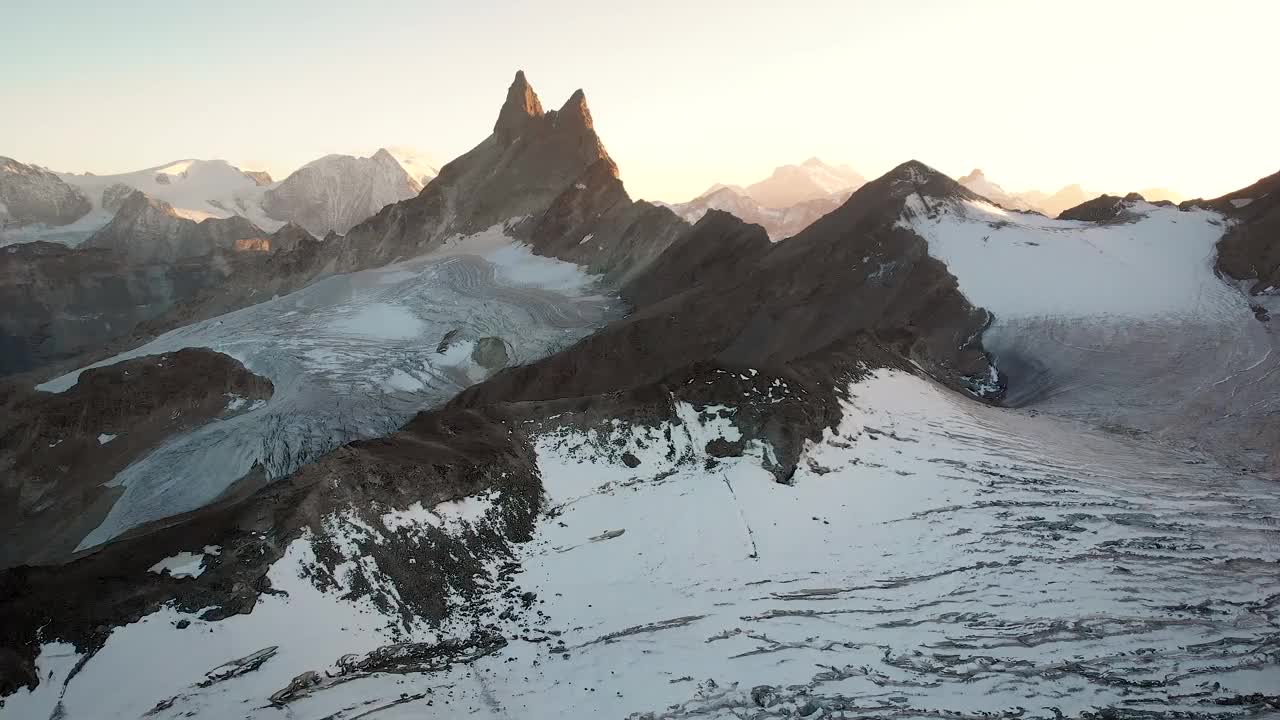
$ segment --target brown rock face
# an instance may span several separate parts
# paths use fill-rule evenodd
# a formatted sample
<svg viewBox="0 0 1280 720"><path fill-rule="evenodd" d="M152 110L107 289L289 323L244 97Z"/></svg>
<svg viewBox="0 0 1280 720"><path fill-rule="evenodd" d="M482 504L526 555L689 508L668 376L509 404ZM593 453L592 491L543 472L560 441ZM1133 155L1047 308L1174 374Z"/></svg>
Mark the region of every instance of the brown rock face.
<svg viewBox="0 0 1280 720"><path fill-rule="evenodd" d="M512 141L535 120L543 117L544 111L540 101L522 71L518 71L508 90L506 100L502 106L493 131L504 143Z"/></svg>
<svg viewBox="0 0 1280 720"><path fill-rule="evenodd" d="M1057 219L1093 222L1110 222L1123 219L1124 215L1126 198L1104 194L1062 211Z"/></svg>
<svg viewBox="0 0 1280 720"><path fill-rule="evenodd" d="M247 177L254 181L256 185L262 187L271 185L273 181L269 173L265 171L254 171L242 170L241 172Z"/></svg>
<svg viewBox="0 0 1280 720"><path fill-rule="evenodd" d="M77 384L62 394L41 393L12 384L2 389L3 417L0 421L0 466L6 469L0 481L0 568L23 562L63 561L87 532L102 520L119 490L104 487L116 474L171 435L187 431L214 418L234 413L227 408L230 398L241 398L243 406L272 396L272 383L249 372L236 359L204 349L188 349L141 358L83 372Z"/></svg>
<svg viewBox="0 0 1280 720"><path fill-rule="evenodd" d="M263 298L296 290L319 270L321 243L297 225L287 225L267 237L249 235L250 244L265 244L271 251L241 251L217 248L212 253L170 262L131 262L126 254L107 249L67 247L45 242L14 245L0 249L0 376L30 371L57 363L70 363L68 370L104 357L169 329L246 306Z"/></svg>
<svg viewBox="0 0 1280 720"><path fill-rule="evenodd" d="M1212 201L1188 201L1182 206L1199 205L1207 206L1222 212L1235 221L1218 243L1217 267L1219 271L1238 280L1251 280L1250 293L1258 294L1270 288L1280 288L1280 172L1260 180L1252 185Z"/></svg>

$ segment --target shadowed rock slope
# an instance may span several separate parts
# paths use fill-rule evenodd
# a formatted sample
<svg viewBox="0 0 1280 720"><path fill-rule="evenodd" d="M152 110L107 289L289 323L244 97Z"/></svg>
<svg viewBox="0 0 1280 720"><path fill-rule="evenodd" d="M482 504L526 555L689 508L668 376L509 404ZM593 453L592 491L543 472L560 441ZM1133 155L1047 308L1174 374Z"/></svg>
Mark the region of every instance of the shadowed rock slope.
<svg viewBox="0 0 1280 720"><path fill-rule="evenodd" d="M204 254L170 259L132 260L128 248L98 247L69 248L57 243L35 242L0 248L0 376L46 369L46 373L67 365L83 365L172 328L296 289L300 278L313 267L321 243L297 226L287 225L271 235L220 241L220 231L202 236L212 244ZM212 223L217 227L236 222L209 220L199 224L174 217L194 229Z"/></svg>
<svg viewBox="0 0 1280 720"><path fill-rule="evenodd" d="M42 393L11 384L2 388L3 417L0 421L0 467L6 468L0 483L0 526L4 537L0 547L0 568L21 560L36 561L67 556L87 531L98 524L120 489L106 485L115 475L171 435L184 432L211 419L230 416L272 396L272 384L245 369L241 363L225 355L204 349L185 349L173 353L139 358L105 368L86 370L75 387L61 394Z"/></svg>
<svg viewBox="0 0 1280 720"><path fill-rule="evenodd" d="M1274 293L1280 286L1280 173L1276 173L1242 189L1211 201L1189 201L1183 205L1200 205L1210 207L1228 216L1233 222L1218 245L1217 269L1236 280L1249 281L1249 292L1253 294Z"/></svg>

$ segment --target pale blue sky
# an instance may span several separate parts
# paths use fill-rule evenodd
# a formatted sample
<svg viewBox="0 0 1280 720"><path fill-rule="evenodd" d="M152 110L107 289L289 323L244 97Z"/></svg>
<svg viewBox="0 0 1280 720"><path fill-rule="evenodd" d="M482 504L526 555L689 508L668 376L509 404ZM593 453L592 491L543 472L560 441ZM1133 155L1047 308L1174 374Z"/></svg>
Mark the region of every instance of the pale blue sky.
<svg viewBox="0 0 1280 720"><path fill-rule="evenodd" d="M1073 181L1104 191L1164 185L1190 195L1217 195L1280 169L1274 122L1280 111L1270 71L1280 3L1242 0L1215 2L875 2L854 0L585 2L327 2L323 0L54 2L0 1L0 154L66 171L122 172L187 157L220 158L282 174L326 152L371 152L380 145L413 145L446 161L487 136L513 72L523 67L546 106L557 107L576 87L584 87L601 135L635 196L683 201L716 181L750 183L780 165L816 155L874 176L911 157L957 176L979 166L1009 189L1053 189Z"/></svg>

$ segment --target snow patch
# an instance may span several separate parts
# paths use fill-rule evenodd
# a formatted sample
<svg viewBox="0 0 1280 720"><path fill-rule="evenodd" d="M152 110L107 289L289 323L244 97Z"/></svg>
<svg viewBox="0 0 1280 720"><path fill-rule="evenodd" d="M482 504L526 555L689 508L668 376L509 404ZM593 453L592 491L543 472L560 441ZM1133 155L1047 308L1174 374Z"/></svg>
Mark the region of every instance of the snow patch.
<svg viewBox="0 0 1280 720"><path fill-rule="evenodd" d="M168 574L176 578L197 578L205 571L204 563L207 556L215 556L220 555L222 549L218 546L211 545L204 547L202 552L197 553L189 552L181 552L158 562L149 568L149 572L160 574Z"/></svg>

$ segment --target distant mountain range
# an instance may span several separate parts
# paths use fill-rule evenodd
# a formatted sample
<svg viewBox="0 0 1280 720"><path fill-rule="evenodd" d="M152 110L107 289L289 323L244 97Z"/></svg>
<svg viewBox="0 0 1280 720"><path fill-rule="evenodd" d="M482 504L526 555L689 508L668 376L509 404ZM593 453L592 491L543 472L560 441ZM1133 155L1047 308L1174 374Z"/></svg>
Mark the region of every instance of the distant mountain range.
<svg viewBox="0 0 1280 720"><path fill-rule="evenodd" d="M716 184L692 201L667 206L687 221L695 224L709 209L728 212L748 222L764 227L770 238L775 241L790 237L842 204L853 191L865 184L865 178L847 165L832 166L815 157L797 165L786 165L776 168L769 177L748 186Z"/></svg>
<svg viewBox="0 0 1280 720"><path fill-rule="evenodd" d="M437 171L425 154L403 148L377 150L371 157L330 154L307 164L280 181L274 181L266 172L242 170L223 160L186 159L133 172L113 175L58 173L7 158L0 158L0 245L41 240L76 246L107 225L123 202L134 190L165 204L175 216L195 221L240 216L267 232L293 221L319 237L333 231L341 234L386 205L416 195Z"/></svg>
<svg viewBox="0 0 1280 720"><path fill-rule="evenodd" d="M1006 209L1038 212L1049 217L1057 217L1064 211L1101 196L1102 192L1086 190L1077 184L1068 185L1051 194L1038 191L1010 192L987 178L981 169L976 169L957 180L961 185ZM1179 203L1188 198L1166 188L1146 188L1136 192L1149 201L1167 201Z"/></svg>

